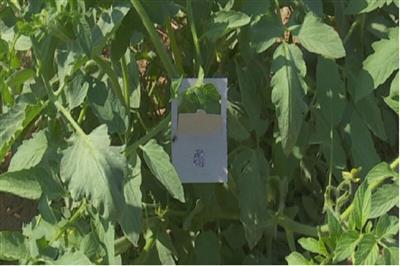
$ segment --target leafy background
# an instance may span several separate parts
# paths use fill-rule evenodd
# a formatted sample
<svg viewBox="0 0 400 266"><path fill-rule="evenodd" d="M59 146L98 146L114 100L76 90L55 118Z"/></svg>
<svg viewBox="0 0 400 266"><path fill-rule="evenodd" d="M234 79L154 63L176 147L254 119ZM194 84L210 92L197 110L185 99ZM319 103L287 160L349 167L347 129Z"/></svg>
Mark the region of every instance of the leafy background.
<svg viewBox="0 0 400 266"><path fill-rule="evenodd" d="M398 0L393 0L210 0L52 1L3 0L0 6L0 191L34 201L34 216L18 230L0 229L0 260L9 262L59 264L175 264L329 264L334 263L377 264L398 264ZM225 184L182 185L170 159L170 99L175 96L183 77L199 77L194 91L206 93L203 77L229 77L228 131L229 139L229 181ZM0 219L9 217L6 210Z"/></svg>

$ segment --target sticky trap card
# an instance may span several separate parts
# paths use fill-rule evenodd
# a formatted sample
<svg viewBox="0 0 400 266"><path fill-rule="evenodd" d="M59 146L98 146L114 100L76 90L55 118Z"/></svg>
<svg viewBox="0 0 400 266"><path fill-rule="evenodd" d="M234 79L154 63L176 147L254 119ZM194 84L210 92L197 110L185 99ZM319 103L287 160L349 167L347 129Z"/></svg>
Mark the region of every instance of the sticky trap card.
<svg viewBox="0 0 400 266"><path fill-rule="evenodd" d="M218 183L227 182L227 89L227 78L211 78L209 79L204 79L204 84L211 84L214 91L208 90L198 91L197 95L188 96L189 101L183 102L186 98L181 97L172 101L172 160L177 172L181 179L182 183ZM194 85L197 79L193 78L183 79L178 95L184 95L190 87Z"/></svg>

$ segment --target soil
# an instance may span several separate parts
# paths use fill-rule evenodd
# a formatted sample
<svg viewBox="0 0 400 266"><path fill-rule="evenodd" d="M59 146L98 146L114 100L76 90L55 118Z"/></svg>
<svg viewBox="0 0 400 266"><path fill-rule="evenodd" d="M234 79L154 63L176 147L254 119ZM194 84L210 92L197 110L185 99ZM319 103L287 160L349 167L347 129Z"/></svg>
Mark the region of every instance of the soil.
<svg viewBox="0 0 400 266"><path fill-rule="evenodd" d="M16 196L6 193L0 193L0 231L6 230L9 231L21 231L23 224L29 223L36 214L37 206L37 202L29 200L20 198Z"/></svg>

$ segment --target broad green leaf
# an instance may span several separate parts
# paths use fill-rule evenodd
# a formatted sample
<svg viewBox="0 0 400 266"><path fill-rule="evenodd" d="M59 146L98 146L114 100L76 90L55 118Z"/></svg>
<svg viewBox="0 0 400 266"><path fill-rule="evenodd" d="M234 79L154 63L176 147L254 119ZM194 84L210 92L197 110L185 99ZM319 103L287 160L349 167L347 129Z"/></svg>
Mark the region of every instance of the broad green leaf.
<svg viewBox="0 0 400 266"><path fill-rule="evenodd" d="M393 72L399 68L398 58L399 54L398 40L399 38L398 27L390 29L389 34L389 39L382 39L372 44L372 47L374 52L367 57L363 62L363 67L358 76L358 85L356 88L356 101L357 101L370 94L376 88L387 80Z"/></svg>
<svg viewBox="0 0 400 266"><path fill-rule="evenodd" d="M237 179L238 196L240 211L240 218L245 230L245 235L250 248L252 249L258 242L262 236L264 230L268 219L264 184L261 178L261 171L259 161L256 152L252 150L245 150L243 154L246 155L245 162L242 162L244 165L240 174Z"/></svg>
<svg viewBox="0 0 400 266"><path fill-rule="evenodd" d="M217 237L215 233L211 231L207 231L200 233L197 237L195 241L195 251L194 249L196 260L196 264L205 265L219 265L222 263L221 258L220 249L220 245Z"/></svg>
<svg viewBox="0 0 400 266"><path fill-rule="evenodd" d="M81 200L84 196L88 198L90 203L97 208L99 212L103 217L111 219L116 219L121 211L124 203L123 188L123 182L126 164L125 159L120 153L119 148L110 146L110 140L107 132L107 128L104 124L94 129L88 136L82 132L75 133L70 140L71 146L64 150L60 168L61 179L68 184L69 191L74 200Z"/></svg>
<svg viewBox="0 0 400 266"><path fill-rule="evenodd" d="M80 243L80 251L81 251L91 260L95 259L97 254L103 251L100 243L98 237L95 232L90 232L83 237L81 242Z"/></svg>
<svg viewBox="0 0 400 266"><path fill-rule="evenodd" d="M361 118L357 113L358 112L353 112L350 124L351 130L350 134L351 138L351 151L353 159L353 164L358 167L362 167L362 173L366 173L368 171L380 161L379 155L377 153L370 133L367 127L363 122Z"/></svg>
<svg viewBox="0 0 400 266"><path fill-rule="evenodd" d="M21 260L28 256L28 252L26 248L24 242L24 238L23 236L20 232L2 231L0 233L0 260L7 261L16 261Z"/></svg>
<svg viewBox="0 0 400 266"><path fill-rule="evenodd" d="M240 141L250 138L250 134L246 128L241 122L240 120L241 116L240 113L234 105L229 105L227 114L228 116L228 120L227 124L228 130L228 135L229 137L234 139Z"/></svg>
<svg viewBox="0 0 400 266"><path fill-rule="evenodd" d="M139 73L136 60L135 54L134 54L129 50L128 49L124 56L127 64L128 77L128 90L130 102L130 107L135 109L140 108L141 98L141 88L139 78Z"/></svg>
<svg viewBox="0 0 400 266"><path fill-rule="evenodd" d="M34 133L32 138L23 142L18 148L17 152L12 157L8 171L13 172L34 167L40 163L47 149L48 145L47 138L44 130L43 130L36 133Z"/></svg>
<svg viewBox="0 0 400 266"><path fill-rule="evenodd" d="M275 106L279 129L281 137L282 146L285 153L287 155L291 152L296 142L303 122L307 107L303 99L306 89L306 85L303 79L306 74L306 68L301 51L296 45L283 43L276 50L273 56L272 71L275 73L271 80L272 90L272 101Z"/></svg>
<svg viewBox="0 0 400 266"><path fill-rule="evenodd" d="M384 97L384 100L389 107L398 114L399 114L399 72L397 72L397 73L391 84L390 89L389 95L386 97Z"/></svg>
<svg viewBox="0 0 400 266"><path fill-rule="evenodd" d="M358 188L355 194L354 199L352 204L353 206L353 210L351 214L351 220L357 228L361 230L365 224L371 213L371 191L366 182L363 182Z"/></svg>
<svg viewBox="0 0 400 266"><path fill-rule="evenodd" d="M20 103L10 109L6 114L0 114L0 163L4 157L4 156L8 149L10 143L17 131L22 130L23 122L25 118L25 114L26 104Z"/></svg>
<svg viewBox="0 0 400 266"><path fill-rule="evenodd" d="M142 147L144 159L149 168L154 175L161 183L174 198L182 202L185 202L183 187L176 171L170 160L169 156L160 145L157 144L156 140L153 139L148 142Z"/></svg>
<svg viewBox="0 0 400 266"><path fill-rule="evenodd" d="M39 182L38 181L42 176L41 170L33 169L27 170L22 170L14 172L7 172L0 175L0 192L5 192L13 194L23 198L32 199L39 199L42 193L42 190Z"/></svg>
<svg viewBox="0 0 400 266"><path fill-rule="evenodd" d="M308 11L312 12L316 15L320 17L323 17L324 13L323 12L323 5L322 0L302 0L304 5Z"/></svg>
<svg viewBox="0 0 400 266"><path fill-rule="evenodd" d="M374 265L376 260L378 256L379 249L375 237L371 234L365 234L359 242L357 248L355 252L354 261L355 264L360 265Z"/></svg>
<svg viewBox="0 0 400 266"><path fill-rule="evenodd" d="M299 32L298 37L302 46L311 52L319 54L329 58L339 58L344 57L346 53L341 40L337 32L331 27L323 23L320 18L316 17L314 14L310 12L306 16L302 25Z"/></svg>
<svg viewBox="0 0 400 266"><path fill-rule="evenodd" d="M398 233L399 229L399 222L397 217L395 216L390 216L386 214L385 214L379 218L375 228L374 233L377 239L385 238L391 236L395 235Z"/></svg>
<svg viewBox="0 0 400 266"><path fill-rule="evenodd" d="M94 27L92 31L93 49L91 52L92 55L96 55L101 52L108 39L113 33L120 25L123 19L128 12L130 8L130 3L127 1L123 2L118 2L114 4L107 10L101 14L99 19Z"/></svg>
<svg viewBox="0 0 400 266"><path fill-rule="evenodd" d="M349 3L346 8L345 11L346 14L354 14L367 13L372 11L378 8L382 8L389 1L381 0L354 0L347 2ZM389 0L390 3L391 0Z"/></svg>
<svg viewBox="0 0 400 266"><path fill-rule="evenodd" d="M128 119L124 105L120 101L114 94L110 88L106 86L105 82L94 79L90 79L89 86L88 95L87 95L89 104L94 113L101 123L106 123L110 133L124 133L127 127Z"/></svg>
<svg viewBox="0 0 400 266"><path fill-rule="evenodd" d="M29 50L32 46L32 44L31 40L28 36L22 35L16 40L14 48L18 51L25 51Z"/></svg>
<svg viewBox="0 0 400 266"><path fill-rule="evenodd" d="M162 265L175 265L174 254L174 250L173 245L169 236L164 232L159 232L156 239L156 243L155 243L159 259Z"/></svg>
<svg viewBox="0 0 400 266"><path fill-rule="evenodd" d="M65 44L65 47L57 48L56 53L57 71L58 77L60 81L60 87L66 82L66 78L72 76L77 69L83 64L83 60L80 60L82 56L81 53L81 49L78 42L70 43Z"/></svg>
<svg viewBox="0 0 400 266"><path fill-rule="evenodd" d="M89 265L93 264L86 256L83 252L79 251L75 251L77 252L68 252L64 254L59 258L55 261L53 262L55 266L56 265Z"/></svg>
<svg viewBox="0 0 400 266"><path fill-rule="evenodd" d="M244 66L237 61L236 62L236 72L239 84L240 93L241 97L241 101L249 119L253 122L259 118L261 110L261 100L257 92L257 87L255 81L253 80L249 66Z"/></svg>
<svg viewBox="0 0 400 266"><path fill-rule="evenodd" d="M129 178L124 185L125 205L123 209L120 224L125 236L127 237L132 244L137 245L138 240L142 230L142 194L140 188L142 182L141 169L141 162L139 157L135 154L129 162L129 172L130 170Z"/></svg>
<svg viewBox="0 0 400 266"><path fill-rule="evenodd" d="M6 79L6 84L12 88L15 88L21 85L26 81L33 78L35 76L35 72L31 69L30 68L26 68L17 71L11 74L7 80Z"/></svg>
<svg viewBox="0 0 400 266"><path fill-rule="evenodd" d="M301 254L297 252L292 252L290 255L285 258L288 263L288 265L310 265L314 264L313 262L308 260Z"/></svg>
<svg viewBox="0 0 400 266"><path fill-rule="evenodd" d="M399 263L399 248L397 247L388 247L390 248L385 248L384 251L385 260L385 264L390 265L398 265Z"/></svg>
<svg viewBox="0 0 400 266"><path fill-rule="evenodd" d="M93 41L89 24L85 18L85 16L79 16L75 24L74 30L77 37L77 40L81 48L88 57L90 58L92 54Z"/></svg>
<svg viewBox="0 0 400 266"><path fill-rule="evenodd" d="M116 257L115 256L115 229L113 223L109 220L103 220L100 216L96 216L94 223L95 231L105 251L106 255L102 262L105 264L113 265L117 264L115 261Z"/></svg>
<svg viewBox="0 0 400 266"><path fill-rule="evenodd" d="M335 241L335 244L339 238L342 234L342 229L339 220L335 215L329 208L327 211L327 217L329 229L329 233L330 237Z"/></svg>
<svg viewBox="0 0 400 266"><path fill-rule="evenodd" d="M399 176L398 175L398 173L391 169L390 165L388 163L384 162L380 162L380 163L373 167L367 174L365 179L367 180L368 184L370 187L374 187L381 182L389 177Z"/></svg>
<svg viewBox="0 0 400 266"><path fill-rule="evenodd" d="M82 73L78 73L72 80L69 84L69 85L64 91L65 95L68 105L69 109L71 110L78 106L82 104L87 94L89 88L89 84L87 80L86 82Z"/></svg>
<svg viewBox="0 0 400 266"><path fill-rule="evenodd" d="M369 218L375 218L380 216L386 213L394 207L399 201L399 186L396 184L384 184L375 191L372 195L371 212L369 216Z"/></svg>
<svg viewBox="0 0 400 266"><path fill-rule="evenodd" d="M267 15L261 17L261 19L254 23L250 27L250 46L254 48L257 53L261 53L271 47L276 42L278 38L282 38L284 34L284 29L282 23L275 14L273 16ZM248 2L257 2L255 1L249 0Z"/></svg>
<svg viewBox="0 0 400 266"><path fill-rule="evenodd" d="M361 117L367 126L373 133L376 136L385 142L387 140L386 131L385 133L384 125L380 108L378 106L374 95L371 92L371 94L363 98L356 103L356 108Z"/></svg>
<svg viewBox="0 0 400 266"><path fill-rule="evenodd" d="M244 13L238 11L230 10L228 11L222 10L216 12L213 16L212 21L209 25L209 30L202 35L204 36L213 41L214 41L223 36L230 31L241 27L247 25L250 21L250 17Z"/></svg>
<svg viewBox="0 0 400 266"><path fill-rule="evenodd" d="M335 248L333 262L335 263L340 262L350 257L354 251L357 244L359 240L359 233L356 231L347 231L342 234L339 239L337 243Z"/></svg>
<svg viewBox="0 0 400 266"><path fill-rule="evenodd" d="M318 240L313 238L308 237L310 238L300 238L298 241L298 242L304 249L309 251L313 253L316 253L326 257L327 255L328 257L328 253L324 244L322 240Z"/></svg>
<svg viewBox="0 0 400 266"><path fill-rule="evenodd" d="M241 11L245 13L250 16L254 16L266 14L268 11L270 7L271 3L270 1L260 1L248 0L244 0L241 7Z"/></svg>
<svg viewBox="0 0 400 266"><path fill-rule="evenodd" d="M332 60L326 59L319 56L316 73L317 93L317 99L320 106L320 110L322 115L332 128L336 126L340 122L342 118L346 103L345 98L345 86L340 76L339 70L337 64Z"/></svg>

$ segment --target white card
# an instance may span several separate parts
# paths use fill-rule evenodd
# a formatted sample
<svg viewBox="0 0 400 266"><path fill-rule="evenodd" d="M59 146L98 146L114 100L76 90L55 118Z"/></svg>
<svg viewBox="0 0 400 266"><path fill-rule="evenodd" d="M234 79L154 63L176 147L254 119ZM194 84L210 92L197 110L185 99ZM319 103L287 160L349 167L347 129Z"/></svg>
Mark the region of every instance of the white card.
<svg viewBox="0 0 400 266"><path fill-rule="evenodd" d="M227 82L227 78L211 78L209 79L204 79L204 83L210 83L214 85L218 91L221 97L221 110L220 114L207 114L204 110L199 110L195 113L178 113L178 107L179 103L176 99L172 101L172 161L183 184L184 183L218 183L227 182ZM183 79L179 94L183 94L190 86L194 85L197 80L196 78Z"/></svg>

